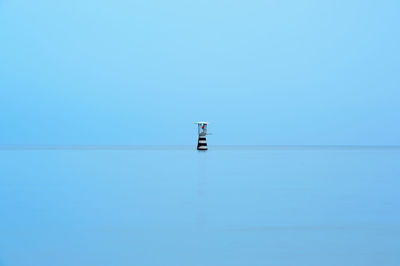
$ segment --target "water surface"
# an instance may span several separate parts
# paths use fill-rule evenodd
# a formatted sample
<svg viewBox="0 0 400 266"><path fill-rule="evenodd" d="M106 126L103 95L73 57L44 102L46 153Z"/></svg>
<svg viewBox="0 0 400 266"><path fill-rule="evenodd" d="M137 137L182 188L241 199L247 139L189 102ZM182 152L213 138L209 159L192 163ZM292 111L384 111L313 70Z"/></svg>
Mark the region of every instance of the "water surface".
<svg viewBox="0 0 400 266"><path fill-rule="evenodd" d="M344 265L398 265L400 258L400 197L398 192L400 183L400 149L356 148L269 149L265 148L211 148L206 152L199 152L190 147L124 149L0 149L0 266L52 266L56 265L91 266L133 265L148 266L187 266Z"/></svg>

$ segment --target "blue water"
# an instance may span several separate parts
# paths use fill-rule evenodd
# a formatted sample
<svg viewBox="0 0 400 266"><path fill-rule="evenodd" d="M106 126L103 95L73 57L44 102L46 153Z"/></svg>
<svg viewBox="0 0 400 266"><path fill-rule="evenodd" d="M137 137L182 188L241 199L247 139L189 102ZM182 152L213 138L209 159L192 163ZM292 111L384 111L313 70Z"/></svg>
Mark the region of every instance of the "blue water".
<svg viewBox="0 0 400 266"><path fill-rule="evenodd" d="M215 148L203 153L190 148L90 150L78 149L32 150L16 149L0 150L0 266L91 266L133 265L148 266L184 266L347 265L400 265L400 149L345 149L323 148L317 149Z"/></svg>

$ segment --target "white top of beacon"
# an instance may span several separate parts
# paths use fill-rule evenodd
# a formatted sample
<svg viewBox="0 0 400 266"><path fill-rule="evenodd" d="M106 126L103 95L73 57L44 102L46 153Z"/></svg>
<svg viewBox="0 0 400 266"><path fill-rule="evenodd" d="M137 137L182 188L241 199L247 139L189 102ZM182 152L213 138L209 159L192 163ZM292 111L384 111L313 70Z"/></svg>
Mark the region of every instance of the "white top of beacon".
<svg viewBox="0 0 400 266"><path fill-rule="evenodd" d="M195 122L195 124L208 124L208 122Z"/></svg>

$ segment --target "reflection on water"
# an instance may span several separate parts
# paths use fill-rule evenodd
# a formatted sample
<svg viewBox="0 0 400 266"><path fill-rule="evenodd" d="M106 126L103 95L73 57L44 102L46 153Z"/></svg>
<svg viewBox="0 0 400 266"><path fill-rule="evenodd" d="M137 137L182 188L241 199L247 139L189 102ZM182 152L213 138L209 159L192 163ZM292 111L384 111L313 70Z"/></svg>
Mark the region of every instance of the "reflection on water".
<svg viewBox="0 0 400 266"><path fill-rule="evenodd" d="M200 153L193 147L108 146L104 147L81 146L69 147L49 147L3 147L0 152L0 265L126 265L297 265L397 265L400 258L400 197L398 193L400 170L400 150L396 147L291 147L287 146L237 147L219 146Z"/></svg>
<svg viewBox="0 0 400 266"><path fill-rule="evenodd" d="M200 228L204 228L206 226L207 220L206 204L205 203L207 200L207 189L208 169L206 157L208 155L203 152L205 151L198 151L199 155L199 156L203 156L204 158L197 161L197 167L196 171L197 181L197 196L198 206L196 207L197 211L197 219L198 225Z"/></svg>

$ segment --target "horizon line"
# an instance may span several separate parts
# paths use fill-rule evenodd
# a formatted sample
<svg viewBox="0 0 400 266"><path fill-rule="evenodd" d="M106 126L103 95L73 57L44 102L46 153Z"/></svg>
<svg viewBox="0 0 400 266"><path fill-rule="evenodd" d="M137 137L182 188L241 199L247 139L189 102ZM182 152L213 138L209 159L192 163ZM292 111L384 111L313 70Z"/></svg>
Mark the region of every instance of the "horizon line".
<svg viewBox="0 0 400 266"><path fill-rule="evenodd" d="M167 150L196 149L196 145L139 145L123 144L115 145L117 144L93 145L80 145L74 144L72 145L0 145L0 151L13 150ZM322 145L211 145L209 149L241 149L270 150L400 150L400 145L337 145L326 144Z"/></svg>

